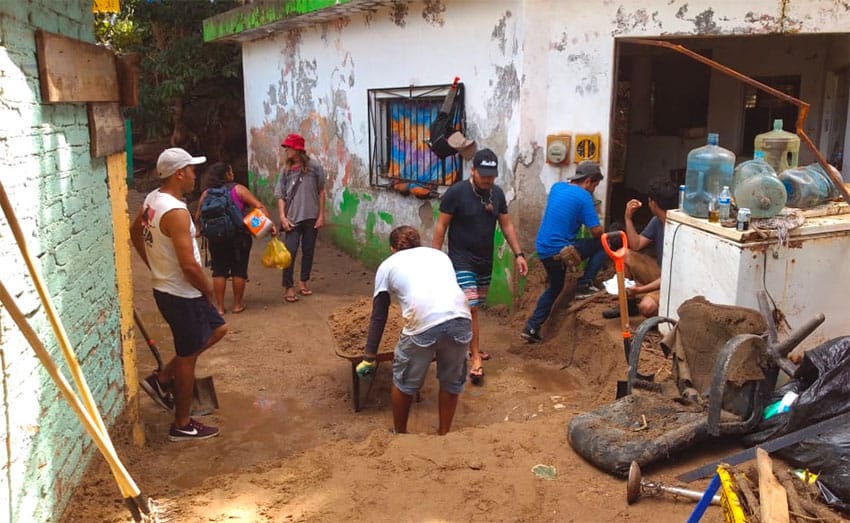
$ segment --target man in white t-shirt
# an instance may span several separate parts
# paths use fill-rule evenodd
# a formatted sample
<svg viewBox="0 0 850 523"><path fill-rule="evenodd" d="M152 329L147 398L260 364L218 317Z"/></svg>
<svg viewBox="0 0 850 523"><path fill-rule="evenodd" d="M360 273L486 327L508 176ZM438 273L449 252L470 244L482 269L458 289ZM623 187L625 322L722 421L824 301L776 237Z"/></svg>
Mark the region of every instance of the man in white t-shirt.
<svg viewBox="0 0 850 523"><path fill-rule="evenodd" d="M192 157L185 149L171 148L161 152L157 162L157 171L162 182L160 187L148 194L140 211L131 226L131 240L136 250L151 270L154 297L159 310L172 332L176 356L161 369L141 381L140 385L156 403L167 410L174 410L174 421L170 428L168 438L172 441L194 440L210 438L219 435L218 428L205 425L191 418L190 413L195 376L195 364L199 355L222 338L228 332L225 322L214 306L212 282L204 273L199 250L195 241L196 229L182 196L194 189L196 177L193 166L206 162L206 157Z"/></svg>
<svg viewBox="0 0 850 523"><path fill-rule="evenodd" d="M449 431L457 405L459 394L463 391L467 369L467 350L472 337L471 316L467 300L456 279L454 268L448 256L440 250L421 246L421 236L412 226L401 226L392 231L389 237L392 255L381 264L376 273L372 312L363 361L356 368L362 378L374 372L378 348L387 320L391 294L399 301L405 322L394 353L392 399L394 429L396 433L406 433L408 416L413 396L420 390L431 362L436 358L438 379L440 383L438 402L439 422L438 434L443 435Z"/></svg>

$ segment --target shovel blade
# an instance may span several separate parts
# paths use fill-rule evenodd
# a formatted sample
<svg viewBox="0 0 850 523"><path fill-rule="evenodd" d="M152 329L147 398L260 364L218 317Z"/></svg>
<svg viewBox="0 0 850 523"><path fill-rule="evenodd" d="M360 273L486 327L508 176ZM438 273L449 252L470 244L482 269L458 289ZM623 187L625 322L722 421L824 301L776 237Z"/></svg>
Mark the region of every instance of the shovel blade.
<svg viewBox="0 0 850 523"><path fill-rule="evenodd" d="M215 390L212 375L205 377L196 377L194 384L191 412L192 415L199 416L209 415L219 408L219 404Z"/></svg>

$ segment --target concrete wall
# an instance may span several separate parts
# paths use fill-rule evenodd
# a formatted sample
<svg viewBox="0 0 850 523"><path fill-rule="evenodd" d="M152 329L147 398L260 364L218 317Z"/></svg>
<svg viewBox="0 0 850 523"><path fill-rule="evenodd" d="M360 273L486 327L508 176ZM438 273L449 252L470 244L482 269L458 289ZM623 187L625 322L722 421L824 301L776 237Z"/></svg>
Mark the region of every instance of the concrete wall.
<svg viewBox="0 0 850 523"><path fill-rule="evenodd" d="M93 43L92 3L88 0L62 1L0 2L0 179L7 193L63 323L107 425L111 425L125 405L120 326L112 220L105 159L91 158L86 103L41 104L34 33L39 28ZM0 521L56 521L94 452L93 445L4 307L0 311L0 437L5 442L0 453ZM3 282L56 361L62 361L61 352L5 217L0 217L0 261Z"/></svg>
<svg viewBox="0 0 850 523"><path fill-rule="evenodd" d="M831 0L754 0L743 4L732 0L653 2L649 7L645 1L559 2L548 0L493 0L485 2L437 1L407 3L281 32L243 43L246 113L251 177L257 191L267 197L276 178L280 139L289 132L300 132L308 138L308 149L324 163L331 183L331 213L337 225L330 233L338 244L373 265L386 254L386 234L394 225L412 224L429 237L438 202L418 200L368 186L367 89L447 83L456 75L466 84L468 133L482 145L499 153L503 166L497 181L505 190L526 251L531 251L549 187L572 174L575 165L558 169L544 164L542 147L548 134L564 131L574 133L602 133L602 166L607 168L612 103L615 37L708 36L785 32L816 33L848 31L850 13L842 3ZM496 279L510 274L510 259L498 258ZM606 181L596 190L598 199L607 194ZM736 60L735 56L721 53L715 58Z"/></svg>

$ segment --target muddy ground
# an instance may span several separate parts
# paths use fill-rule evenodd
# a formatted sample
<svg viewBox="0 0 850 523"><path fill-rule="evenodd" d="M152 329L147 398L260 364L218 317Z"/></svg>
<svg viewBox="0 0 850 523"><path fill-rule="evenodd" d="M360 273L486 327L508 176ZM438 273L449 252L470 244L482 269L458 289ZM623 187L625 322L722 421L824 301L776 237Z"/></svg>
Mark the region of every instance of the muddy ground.
<svg viewBox="0 0 850 523"><path fill-rule="evenodd" d="M578 456L566 441L566 425L573 416L614 400L616 381L626 374L618 320L602 320L600 311L616 305L616 297L603 295L576 304L564 299L543 332L546 343L527 346L517 334L543 286L542 268L534 267L528 283L529 290L515 311L491 310L482 315L482 347L494 356L485 366L486 375L483 387L468 386L461 399L451 434L436 437L436 381L432 372L411 414L409 435L390 435L389 362L381 365L370 389L362 389L364 409L356 413L352 409L350 361L338 355L328 315L356 303L368 307L374 273L320 239L311 286L315 293L291 304L283 302L279 270L263 268L259 261L265 242L255 242L246 297L246 312L225 314L231 333L199 360L198 375L213 375L221 409L202 421L221 427L221 437L199 442L170 443L166 438L171 418L141 392L138 400L147 443L140 448L132 444L126 419L111 429L119 453L143 492L163 506L170 521L191 522L218 521L601 521L682 522L691 514L692 502L670 498L644 499L632 506L626 504L625 481L601 472ZM64 515L63 522L128 521L128 514L103 459L96 456ZM134 254L135 304L166 357L174 353L169 333L152 300L147 269ZM644 477L674 482L673 476L738 448L707 445L644 471ZM648 353L641 367L663 378L670 368L658 352ZM137 333L140 378L156 365ZM541 479L530 470L540 463L556 468L554 480ZM712 507L702 521L722 521L720 510ZM130 213L138 211L141 195L131 191ZM687 486L699 490L708 483L704 480Z"/></svg>

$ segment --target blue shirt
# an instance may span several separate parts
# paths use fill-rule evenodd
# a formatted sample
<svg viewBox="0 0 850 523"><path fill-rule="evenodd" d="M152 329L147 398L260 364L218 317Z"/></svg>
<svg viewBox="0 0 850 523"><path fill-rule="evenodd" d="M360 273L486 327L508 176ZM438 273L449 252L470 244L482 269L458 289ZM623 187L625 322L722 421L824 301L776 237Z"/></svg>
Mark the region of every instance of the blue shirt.
<svg viewBox="0 0 850 523"><path fill-rule="evenodd" d="M591 193L577 185L564 182L557 182L551 188L542 220L536 238L536 249L540 259L552 257L564 247L574 243L576 235L582 224L589 228L600 225Z"/></svg>
<svg viewBox="0 0 850 523"><path fill-rule="evenodd" d="M645 227L640 234L641 235L654 242L654 247L657 265L661 266L662 261L664 238L664 224L657 217L653 216L649 223Z"/></svg>

